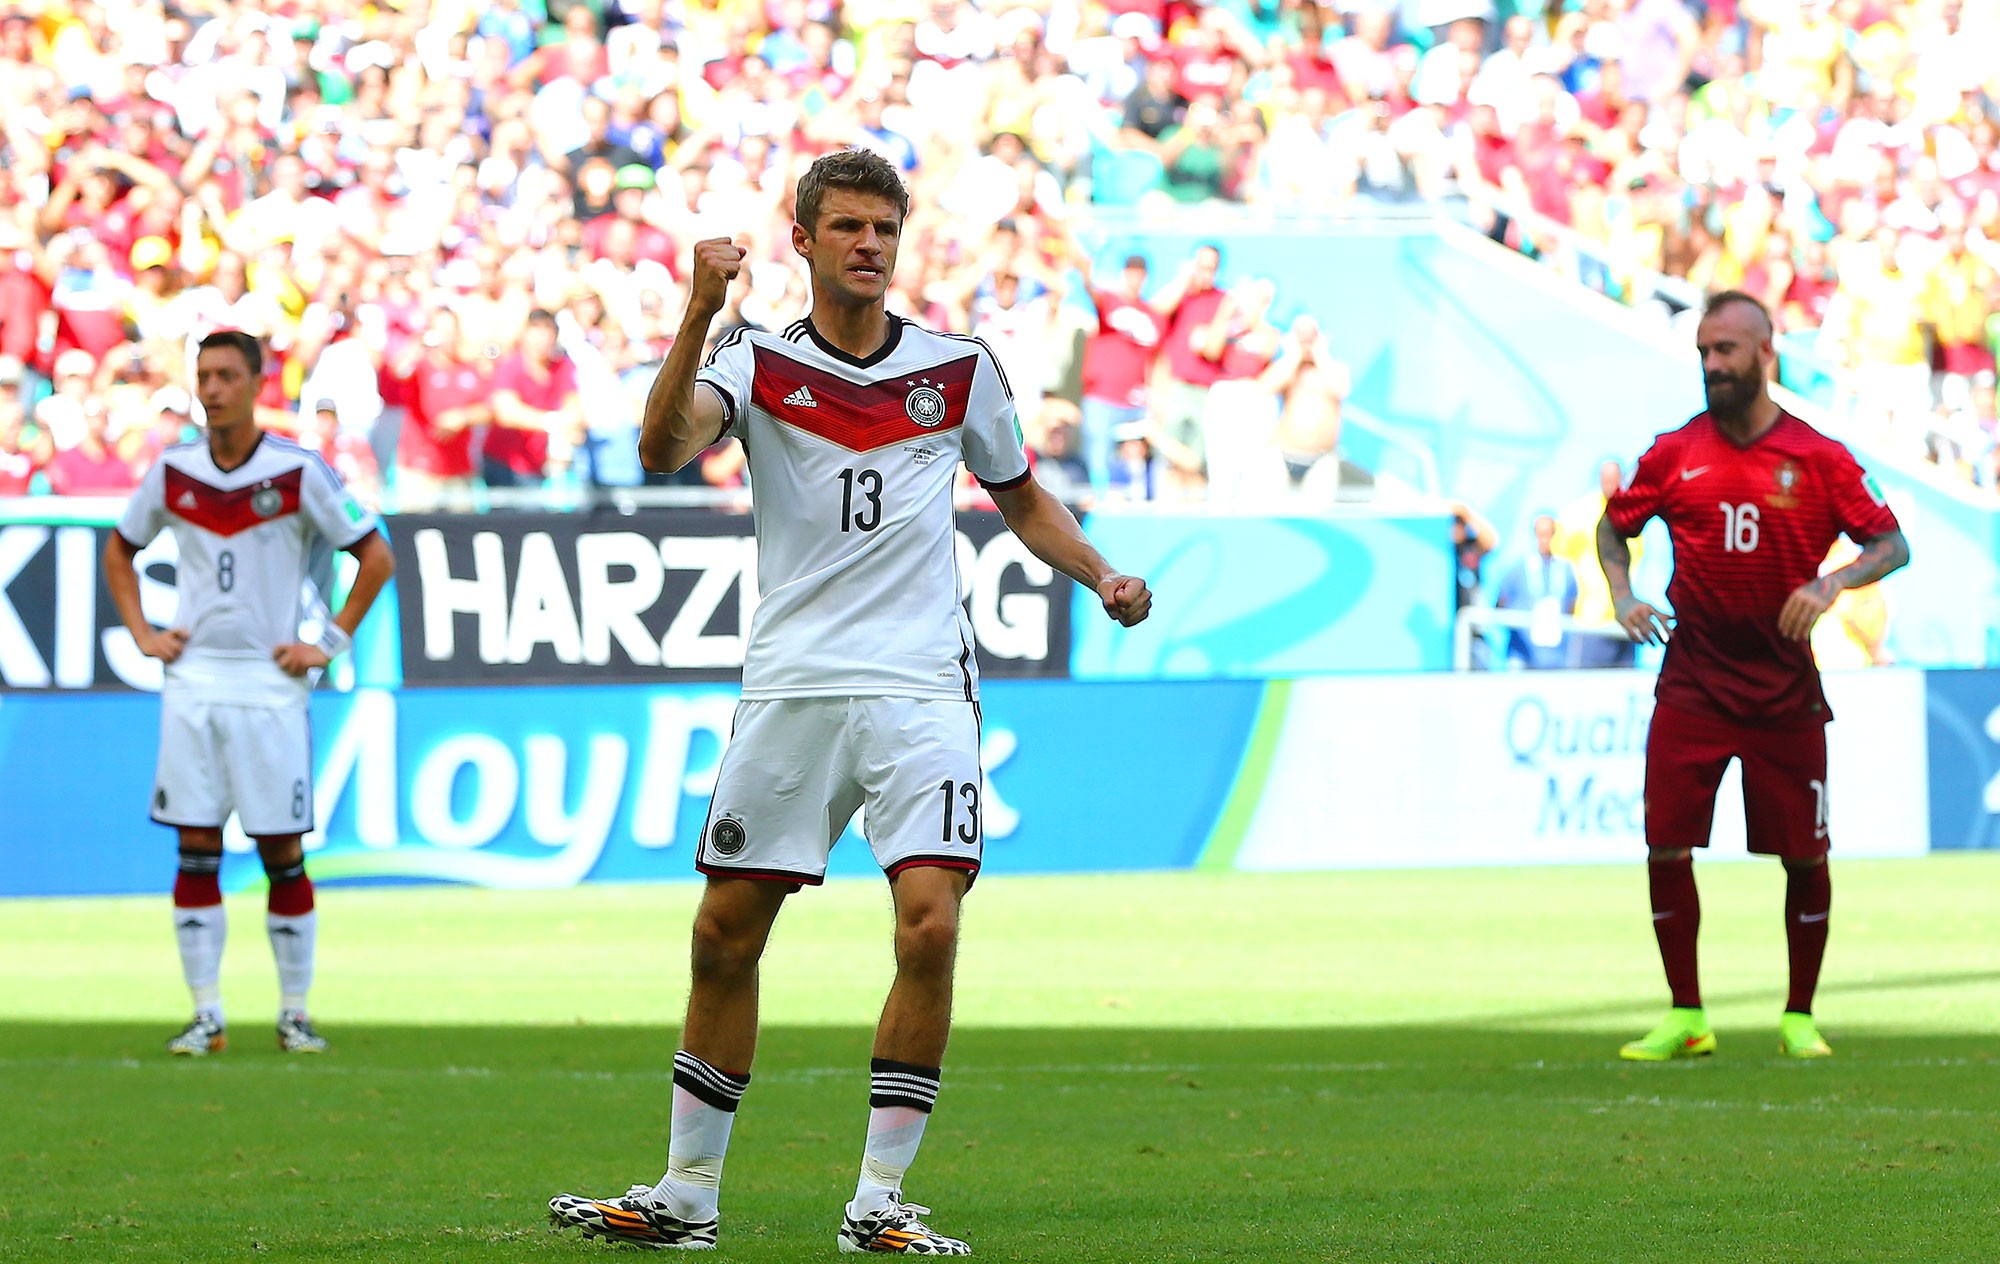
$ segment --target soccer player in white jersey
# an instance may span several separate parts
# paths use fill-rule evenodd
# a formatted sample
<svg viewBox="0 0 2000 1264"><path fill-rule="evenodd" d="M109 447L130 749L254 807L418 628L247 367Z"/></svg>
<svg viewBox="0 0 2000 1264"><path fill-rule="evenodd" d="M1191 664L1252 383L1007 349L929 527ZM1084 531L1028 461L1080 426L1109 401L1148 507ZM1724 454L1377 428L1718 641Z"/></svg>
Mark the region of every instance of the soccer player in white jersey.
<svg viewBox="0 0 2000 1264"><path fill-rule="evenodd" d="M167 449L149 469L109 539L104 558L107 585L140 651L165 663L160 746L151 818L178 831L179 867L172 896L180 958L196 1011L192 1022L166 1046L175 1055L203 1056L224 1049L226 1027L218 980L226 928L219 882L225 822L233 810L256 845L269 880L267 928L280 979L277 1041L286 1052L319 1053L327 1047L306 1012L316 934L313 889L304 867L302 836L314 824L308 678L344 650L394 567L375 515L356 502L318 455L257 427L252 416L264 358L255 337L225 330L202 340L196 358L197 395L208 415L205 437ZM134 557L164 529L173 530L178 548L176 626L155 630L142 610ZM342 610L328 619L320 595L330 580L333 548L354 553L360 568Z"/></svg>
<svg viewBox="0 0 2000 1264"><path fill-rule="evenodd" d="M820 157L798 183L792 244L811 268L812 312L780 333L740 330L725 337L698 373L695 362L745 253L726 239L697 244L686 317L646 403L639 450L648 470L678 470L726 433L742 440L751 469L761 598L751 624L740 703L695 862L709 880L693 928L691 993L675 1073L666 1175L611 1199L560 1194L549 1205L556 1223L637 1245L708 1249L717 1241L719 1181L733 1117L749 1081L758 1028L758 963L783 900L802 886L821 883L830 847L864 805L865 835L892 888L896 970L874 1042L868 1124L856 1190L836 1236L841 1251L965 1256L969 1247L926 1226L902 1189L938 1092L948 1034L961 901L981 865L981 780L976 668L956 557L952 486L961 461L988 489L1010 527L1034 555L1096 592L1107 614L1128 627L1146 618L1152 598L1143 580L1116 572L1084 537L1073 515L1031 478L1005 377L981 341L924 330L885 311L909 196L894 168L870 151L849 150Z"/></svg>

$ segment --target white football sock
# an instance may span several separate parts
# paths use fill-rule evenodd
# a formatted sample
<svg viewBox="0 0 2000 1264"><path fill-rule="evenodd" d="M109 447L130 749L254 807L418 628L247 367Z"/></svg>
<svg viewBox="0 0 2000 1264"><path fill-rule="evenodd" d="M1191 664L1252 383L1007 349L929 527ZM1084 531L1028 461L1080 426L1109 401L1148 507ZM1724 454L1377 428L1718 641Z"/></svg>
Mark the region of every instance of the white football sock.
<svg viewBox="0 0 2000 1264"><path fill-rule="evenodd" d="M900 1198L904 1175L916 1156L940 1086L940 1068L917 1066L884 1059L872 1060L869 1127L859 1177L850 1212L859 1215L887 1208Z"/></svg>
<svg viewBox="0 0 2000 1264"><path fill-rule="evenodd" d="M307 1012L307 993L312 985L316 940L317 910L299 915L267 914L267 930L278 972L281 992L280 1012Z"/></svg>
<svg viewBox="0 0 2000 1264"><path fill-rule="evenodd" d="M750 1079L719 1070L683 1050L675 1054L672 1123L667 1171L654 1188L654 1199L682 1218L699 1221L716 1217L723 1163L736 1109Z"/></svg>
<svg viewBox="0 0 2000 1264"><path fill-rule="evenodd" d="M175 907L173 911L177 942L186 983L191 993L197 1013L209 1016L219 1025L224 1021L219 984L219 971L226 938L226 912L222 903L204 907Z"/></svg>

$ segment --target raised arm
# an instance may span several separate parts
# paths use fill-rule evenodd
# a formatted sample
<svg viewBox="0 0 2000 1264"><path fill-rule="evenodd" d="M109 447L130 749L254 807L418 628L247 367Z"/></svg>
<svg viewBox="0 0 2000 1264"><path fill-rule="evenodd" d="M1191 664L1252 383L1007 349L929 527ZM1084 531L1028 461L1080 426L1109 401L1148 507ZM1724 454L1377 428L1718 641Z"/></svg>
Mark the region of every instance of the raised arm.
<svg viewBox="0 0 2000 1264"><path fill-rule="evenodd" d="M679 471L721 436L726 418L722 400L716 390L695 390L701 352L711 323L726 303L729 286L744 265L746 251L725 237L699 241L694 248L688 303L680 329L649 392L644 408L639 445L640 462L647 471L662 473Z"/></svg>

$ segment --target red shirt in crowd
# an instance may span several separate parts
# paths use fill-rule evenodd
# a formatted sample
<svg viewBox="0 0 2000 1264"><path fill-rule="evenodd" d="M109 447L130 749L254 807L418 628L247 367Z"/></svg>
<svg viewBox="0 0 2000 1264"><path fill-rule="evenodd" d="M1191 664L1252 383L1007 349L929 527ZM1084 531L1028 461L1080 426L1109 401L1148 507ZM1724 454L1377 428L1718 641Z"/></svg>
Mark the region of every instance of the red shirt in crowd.
<svg viewBox="0 0 2000 1264"><path fill-rule="evenodd" d="M50 292L34 274L13 265L11 258L0 258L0 355L12 356L31 367L39 363L38 342L41 318L49 309Z"/></svg>
<svg viewBox="0 0 2000 1264"><path fill-rule="evenodd" d="M636 225L633 251L636 260L656 262L678 277L675 266L678 252L673 239L658 227L645 223ZM582 243L590 259L594 261L606 258L606 239L613 225L622 221L616 214L598 216L583 226Z"/></svg>
<svg viewBox="0 0 2000 1264"><path fill-rule="evenodd" d="M1334 101L1336 108L1346 103L1348 99L1336 67L1320 48L1296 50L1289 58L1298 91L1303 92L1317 88L1326 91Z"/></svg>
<svg viewBox="0 0 2000 1264"><path fill-rule="evenodd" d="M408 378L399 380L406 411L395 459L398 465L437 479L466 478L474 474L471 446L473 431L470 427L444 434L437 429L437 418L450 410L486 402L491 384L481 365L448 359L436 360L426 357Z"/></svg>
<svg viewBox="0 0 2000 1264"><path fill-rule="evenodd" d="M92 359L101 361L109 351L127 340L122 305L72 306L63 305L56 308L57 319L53 355L58 357L69 349L80 348L91 354ZM86 296L81 301L97 304L105 303L105 295Z"/></svg>
<svg viewBox="0 0 2000 1264"><path fill-rule="evenodd" d="M1797 303L1808 315L1815 327L1823 325L1826 313L1838 285L1837 279L1810 276L1803 272L1797 272L1784 297L1787 304Z"/></svg>
<svg viewBox="0 0 2000 1264"><path fill-rule="evenodd" d="M50 488L55 494L75 496L123 494L137 487L138 480L129 465L108 446L101 447L96 456L87 451L84 443L57 454L49 464L47 472Z"/></svg>
<svg viewBox="0 0 2000 1264"><path fill-rule="evenodd" d="M1146 403L1146 383L1154 357L1158 352L1167 329L1163 317L1143 301L1135 301L1115 293L1093 289L1090 294L1099 315L1099 329L1087 340L1083 355L1083 393L1086 397L1128 407L1141 407Z"/></svg>
<svg viewBox="0 0 2000 1264"><path fill-rule="evenodd" d="M1204 96L1221 97L1227 95L1237 58L1233 53L1223 49L1211 50L1176 45L1169 54L1178 66L1175 89L1182 98L1192 101Z"/></svg>
<svg viewBox="0 0 2000 1264"><path fill-rule="evenodd" d="M1205 359L1193 348L1192 341L1195 330L1210 323L1226 297L1222 290L1212 289L1183 298L1173 314L1163 345L1163 353L1174 377L1185 384L1209 386L1222 377L1220 362Z"/></svg>
<svg viewBox="0 0 2000 1264"><path fill-rule="evenodd" d="M530 369L523 354L515 353L502 360L492 382L493 391L510 390L528 407L546 411L558 410L578 388L574 363L564 357L548 367L546 376L538 378ZM493 425L488 428L484 449L485 458L503 464L518 473L538 478L542 475L547 458L548 436L545 432Z"/></svg>
<svg viewBox="0 0 2000 1264"><path fill-rule="evenodd" d="M571 40L539 47L528 60L533 81L538 87L566 78L573 79L586 86L608 77L610 73L608 52L603 44L595 40Z"/></svg>
<svg viewBox="0 0 2000 1264"><path fill-rule="evenodd" d="M93 211L79 199L71 203L64 216L63 225L65 229L82 228L105 247L108 255L121 272L125 271L132 247L141 234L137 215L120 199L101 211Z"/></svg>
<svg viewBox="0 0 2000 1264"><path fill-rule="evenodd" d="M1777 616L1793 590L1815 579L1832 545L1842 533L1861 543L1898 528L1896 517L1846 448L1786 413L1750 446L1739 448L1703 413L1678 430L1661 435L1640 459L1630 484L1609 499L1606 514L1616 531L1630 538L1656 515L1669 526L1675 565L1666 596L1676 619L1656 689L1660 702L1677 708L1773 727L1822 723L1830 717L1810 647L1780 634Z"/></svg>

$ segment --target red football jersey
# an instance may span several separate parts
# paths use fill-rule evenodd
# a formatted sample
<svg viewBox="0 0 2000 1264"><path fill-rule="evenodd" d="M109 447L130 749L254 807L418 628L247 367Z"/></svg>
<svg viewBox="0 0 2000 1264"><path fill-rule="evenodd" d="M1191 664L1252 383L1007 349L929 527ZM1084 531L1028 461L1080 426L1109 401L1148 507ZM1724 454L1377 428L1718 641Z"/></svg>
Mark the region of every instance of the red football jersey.
<svg viewBox="0 0 2000 1264"><path fill-rule="evenodd" d="M1822 723L1831 718L1809 646L1783 638L1777 616L1793 590L1815 579L1831 547L1843 532L1861 543L1899 528L1878 490L1845 447L1782 412L1776 424L1746 448L1729 441L1705 413L1659 438L1641 458L1629 485L1610 498L1606 514L1615 529L1630 538L1656 515L1669 526L1675 569L1666 596L1676 619L1656 690L1661 702L1766 726Z"/></svg>

